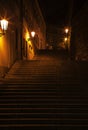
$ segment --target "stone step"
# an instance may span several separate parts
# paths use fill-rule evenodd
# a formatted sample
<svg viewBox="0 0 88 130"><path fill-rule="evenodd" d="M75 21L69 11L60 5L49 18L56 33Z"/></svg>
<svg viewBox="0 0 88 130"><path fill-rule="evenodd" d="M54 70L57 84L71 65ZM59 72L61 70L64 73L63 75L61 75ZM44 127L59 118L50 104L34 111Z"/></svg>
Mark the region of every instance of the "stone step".
<svg viewBox="0 0 88 130"><path fill-rule="evenodd" d="M41 55L41 58L35 61L23 61L17 62L12 66L11 70L7 73L5 77L2 81L3 83L0 87L0 128L1 130L5 128L14 130L16 129L41 130L39 129L46 130L72 130L78 128L76 129L84 130L88 129L88 99L87 88L86 86L84 90L83 84L82 86L80 80L73 72L75 70L71 70L68 74L68 68L64 69L65 65L63 61L52 59L52 57L42 57ZM68 65L69 69L71 68Z"/></svg>

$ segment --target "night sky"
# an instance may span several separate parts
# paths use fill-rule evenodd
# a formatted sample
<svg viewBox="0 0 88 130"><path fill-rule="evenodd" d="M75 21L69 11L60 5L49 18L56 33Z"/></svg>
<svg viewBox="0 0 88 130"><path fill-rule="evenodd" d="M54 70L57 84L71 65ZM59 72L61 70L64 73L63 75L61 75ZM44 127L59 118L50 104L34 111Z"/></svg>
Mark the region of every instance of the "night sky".
<svg viewBox="0 0 88 130"><path fill-rule="evenodd" d="M46 22L46 23L58 25L65 24L67 23L69 14L69 9L71 8L70 4L71 6L71 0L38 0L39 2L40 7L42 11L44 18ZM73 0L73 4L74 2L73 7L73 15L75 15L80 8L84 3L86 0Z"/></svg>

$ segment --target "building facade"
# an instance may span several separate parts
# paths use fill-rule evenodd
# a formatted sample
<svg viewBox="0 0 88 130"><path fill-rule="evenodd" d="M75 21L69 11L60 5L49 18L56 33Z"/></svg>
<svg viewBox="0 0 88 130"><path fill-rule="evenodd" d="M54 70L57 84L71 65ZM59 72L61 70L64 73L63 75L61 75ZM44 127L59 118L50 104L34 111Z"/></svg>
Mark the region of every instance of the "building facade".
<svg viewBox="0 0 88 130"><path fill-rule="evenodd" d="M23 21L23 41L22 45L24 50L23 51L23 57L27 59L29 59L33 58L34 54L35 54L37 49L45 49L46 45L45 46L46 42L46 27L45 22L40 9L38 4L37 0L34 1L30 0L26 0L26 3L25 0L23 2L23 16L24 14ZM35 36L33 39L31 36L31 32L33 31L35 32ZM30 39L32 40L28 40L28 38Z"/></svg>
<svg viewBox="0 0 88 130"><path fill-rule="evenodd" d="M9 68L13 65L16 60L29 60L33 58L35 54L37 49L45 49L46 45L46 25L44 20L39 6L37 0L16 0L6 0L6 3L4 0L0 0L0 19L4 19L8 20L8 28L5 35L1 36L0 37L0 68ZM31 36L31 32L33 31L35 32L35 36L33 39Z"/></svg>
<svg viewBox="0 0 88 130"><path fill-rule="evenodd" d="M72 25L71 40L71 56L73 59L80 60L88 60L88 16L87 18L88 12L88 1L86 1L78 11L75 15L72 20Z"/></svg>

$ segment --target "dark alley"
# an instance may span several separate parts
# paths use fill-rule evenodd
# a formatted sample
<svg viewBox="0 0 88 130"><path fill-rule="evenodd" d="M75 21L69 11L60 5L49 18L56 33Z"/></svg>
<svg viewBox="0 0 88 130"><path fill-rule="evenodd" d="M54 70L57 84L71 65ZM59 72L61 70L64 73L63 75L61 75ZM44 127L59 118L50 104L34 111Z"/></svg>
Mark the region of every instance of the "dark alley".
<svg viewBox="0 0 88 130"><path fill-rule="evenodd" d="M19 130L17 129L32 130L72 130L76 129L83 130L88 130L88 34L88 0L51 0L53 1L45 0L5 0L0 0L0 130Z"/></svg>

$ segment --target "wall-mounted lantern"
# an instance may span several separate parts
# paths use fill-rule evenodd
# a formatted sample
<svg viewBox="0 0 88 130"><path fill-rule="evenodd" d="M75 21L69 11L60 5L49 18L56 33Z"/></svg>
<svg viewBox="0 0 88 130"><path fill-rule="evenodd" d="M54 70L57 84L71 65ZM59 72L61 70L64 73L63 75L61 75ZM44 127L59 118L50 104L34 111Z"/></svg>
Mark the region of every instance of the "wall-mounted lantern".
<svg viewBox="0 0 88 130"><path fill-rule="evenodd" d="M6 31L8 27L8 21L4 19L0 20L0 29L1 27L0 33L0 37L4 35L5 35Z"/></svg>
<svg viewBox="0 0 88 130"><path fill-rule="evenodd" d="M33 30L31 33L31 37L35 37L35 32Z"/></svg>
<svg viewBox="0 0 88 130"><path fill-rule="evenodd" d="M31 41L35 36L35 32L33 31L32 30L31 35L30 37L28 33L27 37L27 41Z"/></svg>

